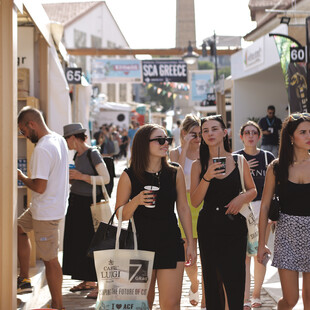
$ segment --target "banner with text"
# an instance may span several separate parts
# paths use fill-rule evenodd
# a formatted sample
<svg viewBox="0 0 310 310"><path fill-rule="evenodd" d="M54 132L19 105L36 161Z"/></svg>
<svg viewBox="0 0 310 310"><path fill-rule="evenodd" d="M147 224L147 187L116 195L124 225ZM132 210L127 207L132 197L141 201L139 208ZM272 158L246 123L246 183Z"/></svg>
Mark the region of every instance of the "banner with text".
<svg viewBox="0 0 310 310"><path fill-rule="evenodd" d="M214 91L214 70L199 70L195 71L191 71L189 72L190 80L190 97L191 101L196 102L200 102L207 99L207 94L209 93L213 93Z"/></svg>
<svg viewBox="0 0 310 310"><path fill-rule="evenodd" d="M94 59L92 62L92 83L109 82L118 82L123 83L127 82L136 83L141 83L142 79L141 78L141 61L133 59Z"/></svg>
<svg viewBox="0 0 310 310"><path fill-rule="evenodd" d="M142 66L143 82L147 83L162 82L183 82L181 83L187 82L187 64L182 60L142 60Z"/></svg>

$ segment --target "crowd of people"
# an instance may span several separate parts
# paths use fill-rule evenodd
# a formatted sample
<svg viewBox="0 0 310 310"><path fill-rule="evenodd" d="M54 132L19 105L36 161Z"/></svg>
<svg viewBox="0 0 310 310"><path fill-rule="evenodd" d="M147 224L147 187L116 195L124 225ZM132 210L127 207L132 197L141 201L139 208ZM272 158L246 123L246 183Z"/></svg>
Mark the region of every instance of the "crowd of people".
<svg viewBox="0 0 310 310"><path fill-rule="evenodd" d="M38 252L46 267L46 276L52 298L52 308L63 309L61 292L62 274L82 281L70 291L90 290L89 298L96 298L98 293L96 274L93 260L85 255L94 233L90 206L92 202L92 180L96 180L96 185L110 185L114 175L107 159L129 158L128 166L121 175L117 187L115 210L123 205L123 221L133 217L136 225L139 249L155 252L151 282L147 298L149 309L153 306L156 282L159 290L160 309L165 310L180 309L183 275L185 269L191 283L187 298L194 307L200 303L201 309L224 310L245 310L262 307L261 290L266 271L266 257L273 253L272 264L279 272L283 295L278 304L278 309L293 309L299 298L298 273L303 272L303 296L304 309L310 309L310 235L308 231L310 215L308 205L310 189L310 115L306 113L291 114L283 122L275 116L275 107L269 106L265 117L258 123L249 120L240 127L240 139L245 147L232 153L231 146L231 131L226 126L220 114L200 118L190 113L170 132L162 125L133 123L131 128L121 130L114 126L103 125L95 135L97 148L87 144L86 130L79 122L64 126L63 137L51 131L46 125L40 112L33 108L24 108L18 115L19 132L36 144L32 158L31 179L18 169L18 179L33 191L32 206L18 218L18 256L20 264L20 273L18 279L18 291L31 292L29 273L30 244L26 233L33 229ZM258 248L250 248L246 219L240 212L243 206L250 203L259 228ZM63 264L61 268L57 258L59 221L65 216ZM268 213L275 193L279 196L280 206L279 219L275 222L268 220ZM254 262L254 289L250 297L250 265L252 257ZM271 229L275 231L274 253L266 246ZM155 185L158 189L154 208L151 190L145 189L145 185ZM198 245L202 269L202 280L198 279L197 256ZM69 169L68 150L75 150L74 165ZM97 186L96 195L97 202L102 198L101 186ZM199 281L203 286L202 300L199 300Z"/></svg>

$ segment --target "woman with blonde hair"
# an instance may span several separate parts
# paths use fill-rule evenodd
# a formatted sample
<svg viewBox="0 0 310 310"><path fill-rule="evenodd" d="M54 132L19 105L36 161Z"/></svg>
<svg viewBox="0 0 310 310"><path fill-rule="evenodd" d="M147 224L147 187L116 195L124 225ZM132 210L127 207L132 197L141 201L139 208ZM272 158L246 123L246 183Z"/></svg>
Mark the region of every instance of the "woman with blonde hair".
<svg viewBox="0 0 310 310"><path fill-rule="evenodd" d="M203 203L198 208L194 208L191 204L190 197L191 168L194 161L199 158L200 134L200 120L194 114L187 114L180 126L180 139L182 145L170 151L170 161L179 163L182 167L184 172L186 187L188 204L189 204L191 210L192 220L193 236L196 248L197 246L197 225L198 215ZM193 306L197 306L199 301L199 290L198 269L197 264L184 268L191 282L189 293L189 301ZM179 220L179 226L181 230L182 237L185 242L185 251L187 246L187 242L184 231ZM201 308L205 308L204 299L204 289L202 299Z"/></svg>
<svg viewBox="0 0 310 310"><path fill-rule="evenodd" d="M130 167L123 172L119 180L115 207L124 206L122 219L127 220L133 216L136 226L139 250L155 251L155 256L151 281L147 299L151 310L155 294L155 283L158 283L160 308L164 310L180 310L180 305L185 257L183 243L174 210L175 206L185 231L188 242L187 252L188 264L194 264L196 260L196 253L192 236L191 217L185 193L185 184L183 172L179 166L172 165L167 162L167 151L173 139L168 137L164 127L154 124L148 124L143 126L136 132L133 141ZM143 189L147 185L154 185L160 189L156 192L155 205L152 195L152 191Z"/></svg>

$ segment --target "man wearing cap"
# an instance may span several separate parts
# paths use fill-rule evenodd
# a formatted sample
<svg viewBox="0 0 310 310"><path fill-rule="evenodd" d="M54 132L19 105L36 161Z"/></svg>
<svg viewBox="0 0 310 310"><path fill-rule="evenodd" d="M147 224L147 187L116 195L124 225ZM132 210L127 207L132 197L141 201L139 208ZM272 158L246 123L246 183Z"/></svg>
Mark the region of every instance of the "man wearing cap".
<svg viewBox="0 0 310 310"><path fill-rule="evenodd" d="M27 233L33 230L35 236L37 253L43 261L45 265L46 277L52 299L51 308L58 309L63 309L62 300L62 270L58 260L58 228L60 220L66 215L69 188L68 155L68 149L65 139L48 128L39 110L29 107L25 107L20 112L18 116L18 124L20 133L36 145L33 152L30 165L31 177L26 176L18 169L18 180L21 180L32 192L31 206L18 218L18 257L20 264L20 274L18 278L17 289L17 293L26 293L32 291L29 275L29 265L31 248Z"/></svg>

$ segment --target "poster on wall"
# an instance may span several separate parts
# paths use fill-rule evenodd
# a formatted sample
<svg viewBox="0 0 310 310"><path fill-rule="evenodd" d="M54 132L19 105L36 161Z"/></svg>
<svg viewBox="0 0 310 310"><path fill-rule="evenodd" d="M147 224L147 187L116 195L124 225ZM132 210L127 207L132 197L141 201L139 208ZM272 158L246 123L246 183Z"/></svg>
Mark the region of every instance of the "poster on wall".
<svg viewBox="0 0 310 310"><path fill-rule="evenodd" d="M141 83L142 79L141 78L141 61L133 59L94 59L92 62L92 74L91 72L92 79L92 83L110 82L113 83L117 82L122 83Z"/></svg>
<svg viewBox="0 0 310 310"><path fill-rule="evenodd" d="M190 100L193 102L200 102L207 99L207 94L209 93L213 93L214 91L214 70L198 70L194 71L189 71L190 87Z"/></svg>
<svg viewBox="0 0 310 310"><path fill-rule="evenodd" d="M174 60L167 60L142 60L142 66L143 82L147 83L166 82L178 82L182 83L187 82L187 64L182 60Z"/></svg>

